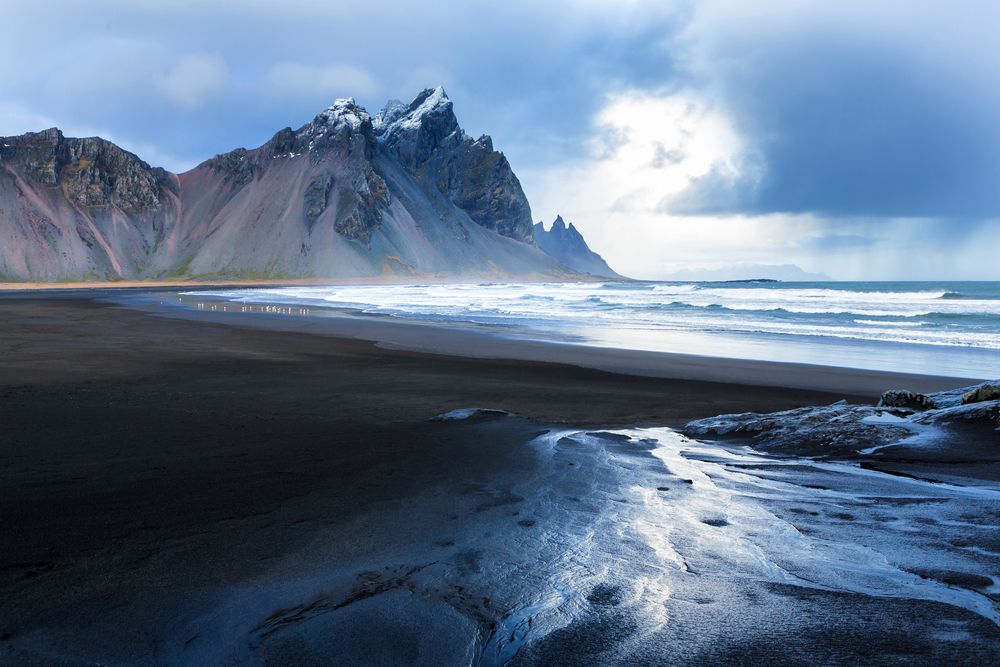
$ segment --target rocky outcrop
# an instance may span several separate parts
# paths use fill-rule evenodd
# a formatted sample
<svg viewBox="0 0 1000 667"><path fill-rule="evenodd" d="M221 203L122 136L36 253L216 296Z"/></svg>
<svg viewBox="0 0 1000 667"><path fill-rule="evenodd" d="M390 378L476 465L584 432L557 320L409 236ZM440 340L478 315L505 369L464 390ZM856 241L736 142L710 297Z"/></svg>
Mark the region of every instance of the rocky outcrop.
<svg viewBox="0 0 1000 667"><path fill-rule="evenodd" d="M390 200L387 184L373 169L367 168L357 175L350 191L344 197L353 199L353 206L346 206L347 216L336 221L334 228L337 232L347 238L368 244L372 234L381 223L384 210L389 206Z"/></svg>
<svg viewBox="0 0 1000 667"><path fill-rule="evenodd" d="M837 456L852 455L869 448L885 446L903 439L911 433L903 424L900 416L909 413L901 411L892 411L869 406L852 406L843 401L827 406L801 408L769 414L746 413L725 415L691 422L685 426L684 433L692 437L721 439L742 441L762 451L811 456ZM890 419L875 419L881 415L889 415Z"/></svg>
<svg viewBox="0 0 1000 667"><path fill-rule="evenodd" d="M303 202L304 215L307 223L310 227L314 224L316 220L326 209L329 199L330 191L335 181L333 175L326 175L315 178L306 189Z"/></svg>
<svg viewBox="0 0 1000 667"><path fill-rule="evenodd" d="M60 130L53 128L41 132L3 138L0 142L0 160L4 167L39 185L59 187L70 202L83 207L115 207L127 213L140 213L159 207L165 190L177 193L177 182L165 170L151 167L136 156L101 138L65 138Z"/></svg>
<svg viewBox="0 0 1000 667"><path fill-rule="evenodd" d="M878 403L879 407L903 407L918 410L952 408L960 405L978 403L1000 399L1000 383L994 382L986 382L972 387L930 394L921 394L905 390L890 390L885 392Z"/></svg>
<svg viewBox="0 0 1000 667"><path fill-rule="evenodd" d="M103 279L138 275L176 217L179 186L177 176L150 165L112 143L99 138L66 138L57 128L0 139L0 280L19 279L48 280Z"/></svg>
<svg viewBox="0 0 1000 667"><path fill-rule="evenodd" d="M557 217L547 232L540 221L534 226L533 231L535 242L543 251L557 259L565 265L579 272L601 277L612 278L622 278L606 262L601 256L591 250L582 236L572 223L567 226L561 216Z"/></svg>
<svg viewBox="0 0 1000 667"><path fill-rule="evenodd" d="M412 176L426 188L445 197L478 224L499 234L526 243L534 243L530 207L519 182L504 154L494 150L492 139L485 135L473 140L462 130L455 116L452 103L441 87L422 91L409 106L393 100L374 119L375 134L386 151L397 158Z"/></svg>
<svg viewBox="0 0 1000 667"><path fill-rule="evenodd" d="M490 279L511 276L556 280L578 274L535 247L529 205L505 156L495 150L488 136L473 140L461 130L447 96L441 88L424 90L411 104L391 103L374 119L351 98L338 100L297 130L285 127L259 148L230 150L178 175L150 166L134 155L100 138L68 139L56 129L0 140L0 280L51 280L165 278L239 278L342 277L421 274Z"/></svg>
<svg viewBox="0 0 1000 667"><path fill-rule="evenodd" d="M1000 399L1000 384L992 383L988 383L978 386L962 395L962 403L965 404L977 403L985 401L990 401Z"/></svg>
<svg viewBox="0 0 1000 667"><path fill-rule="evenodd" d="M887 407L908 408L916 410L925 410L933 407L927 396L907 390L887 390L881 397L877 405L879 407Z"/></svg>
<svg viewBox="0 0 1000 667"><path fill-rule="evenodd" d="M748 444L763 451L819 457L850 457L875 454L894 446L942 446L954 442L966 444L991 442L996 454L1000 457L1000 397L996 398L996 381L957 390L924 395L902 390L887 391L876 406L850 405L843 401L828 406L799 408L770 414L747 413L726 415L689 422L683 432L691 437L733 440Z"/></svg>

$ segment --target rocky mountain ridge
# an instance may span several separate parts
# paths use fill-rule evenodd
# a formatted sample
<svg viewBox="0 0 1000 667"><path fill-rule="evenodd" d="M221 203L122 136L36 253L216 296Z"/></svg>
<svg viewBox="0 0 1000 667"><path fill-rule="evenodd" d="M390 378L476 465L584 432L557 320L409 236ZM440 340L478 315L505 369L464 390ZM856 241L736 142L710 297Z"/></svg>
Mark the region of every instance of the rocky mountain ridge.
<svg viewBox="0 0 1000 667"><path fill-rule="evenodd" d="M584 273L607 278L621 278L600 255L591 250L582 235L572 223L567 226L560 214L554 221L549 230L545 230L543 223L539 222L533 226L533 234L536 244L544 251L572 269Z"/></svg>
<svg viewBox="0 0 1000 667"><path fill-rule="evenodd" d="M402 276L563 278L579 273L536 247L529 204L505 156L495 150L488 135L473 140L459 126L451 101L441 88L423 90L409 105L392 101L374 118L352 99L340 99L297 130L285 127L259 148L241 148L216 156L179 175L152 166L112 143L101 138L69 139L56 129L0 139L0 280L53 280L172 278L262 278Z"/></svg>

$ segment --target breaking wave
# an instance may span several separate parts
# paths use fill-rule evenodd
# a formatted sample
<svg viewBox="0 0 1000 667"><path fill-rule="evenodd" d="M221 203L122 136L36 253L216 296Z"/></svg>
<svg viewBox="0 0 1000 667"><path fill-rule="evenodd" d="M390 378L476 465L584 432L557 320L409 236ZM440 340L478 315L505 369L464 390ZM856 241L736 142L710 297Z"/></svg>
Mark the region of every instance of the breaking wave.
<svg viewBox="0 0 1000 667"><path fill-rule="evenodd" d="M789 342L814 340L854 341L990 351L1000 350L1000 283L705 283L607 282L603 283L552 283L305 286L201 292L196 294L248 304L275 304L342 309L397 318L500 327L506 332L544 340L571 341L628 348L740 356L763 354L763 341L785 347ZM936 362L935 372L954 375L960 372L953 360ZM772 348L766 357L778 360L806 360ZM712 341L690 342L693 334L713 335ZM893 370L905 370L897 362L882 362ZM987 363L1000 375L1000 359ZM972 371L982 367L979 361L964 366ZM727 336L730 343L722 345L718 336ZM862 355L852 363L865 363Z"/></svg>

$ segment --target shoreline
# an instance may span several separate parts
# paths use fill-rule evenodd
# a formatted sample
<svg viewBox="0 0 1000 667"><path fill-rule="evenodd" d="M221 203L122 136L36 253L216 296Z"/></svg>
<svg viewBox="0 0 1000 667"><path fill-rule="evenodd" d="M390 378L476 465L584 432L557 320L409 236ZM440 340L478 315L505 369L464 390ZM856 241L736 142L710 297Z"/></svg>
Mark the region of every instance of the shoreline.
<svg viewBox="0 0 1000 667"><path fill-rule="evenodd" d="M0 281L0 293L65 292L88 292L104 290L115 291L142 291L146 289L171 288L213 289L219 287L269 288L274 287L360 285L448 284L456 282L456 276L427 274L429 275L388 275L327 278L243 279L214 279L210 278L166 280L71 281L67 282L40 282L36 281L14 282ZM529 276L516 281L525 283L606 282L643 282L625 277L611 279L581 274L577 277L565 278L554 276ZM475 283L504 281L504 276L486 275L471 275L457 278Z"/></svg>
<svg viewBox="0 0 1000 667"><path fill-rule="evenodd" d="M542 362L579 367L628 376L795 389L876 398L888 389L906 389L923 393L953 389L989 379L884 371L838 366L608 347L569 342L557 342L505 335L497 329L464 323L398 319L385 315L373 315L347 309L274 306L275 312L237 312L217 307L237 308L238 304L220 299L204 298L198 301L215 304L214 309L200 309L187 304L166 303L163 298L182 298L179 293L151 293L120 298L111 295L107 300L121 307L135 308L159 317L195 320L287 333L296 332L325 337L368 341L386 349L459 357L517 362Z"/></svg>
<svg viewBox="0 0 1000 667"><path fill-rule="evenodd" d="M829 613L837 612L837 632L864 632L854 618L885 617L880 635L903 638L885 650L906 655L930 623L961 624L969 633L965 651L995 655L1000 639L994 626L960 605L768 586L753 573L753 562L706 577L718 554L694 563L694 574L670 565L643 571L663 553L645 544L642 530L620 543L614 536L621 526L644 528L646 518L663 519L655 535L712 540L740 529L745 481L761 464L756 454L741 462L713 444L688 457L696 443L667 432L694 419L736 412L770 412L843 400L870 403L873 397L775 386L629 375L585 368L554 358L554 346L531 348L539 360L503 359L495 341L415 324L328 317L339 333L278 316L221 318L214 314L119 305L117 293L0 295L0 423L0 512L7 528L0 564L0 662L215 664L239 654L298 665L330 653L329 637L351 637L336 649L361 651L356 664L406 664L398 655L376 660L388 634L431 652L427 664L464 663L441 652L459 647L493 651L496 627L513 630L533 622L540 639L498 651L496 663L549 664L605 624L610 647L628 650L618 613L644 623L647 594L634 583L670 575L670 614L691 619L649 636L666 662L699 646L670 629L721 628L711 649L772 656L754 644L758 633L795 623L794 636L829 631ZM803 476L800 494L772 506L764 524L783 530L846 530L865 511L823 491L834 480L869 479L840 475L837 467ZM662 368L677 374L740 376L727 360L669 358ZM570 573L586 574L563 588L582 613L562 620L559 606L537 609L537 596ZM371 332L451 348L432 353L389 348L347 334ZM656 428L673 454L659 462L643 442L610 431ZM870 511L881 518L890 511L925 531L923 505L878 503ZM800 644L815 663L861 644L835 639ZM434 416L469 407L503 410L515 416L435 422ZM779 459L761 477L760 496L773 495L775 482L800 469ZM627 549L628 558L590 557L588 534L611 536L609 550ZM815 384L814 369L771 369ZM567 548L594 567L563 567ZM733 474L738 504L717 485ZM735 617L751 625L745 632L728 632ZM785 647L788 637L779 633L763 643ZM570 634L564 642L556 627L565 620ZM882 496L912 493L889 486ZM522 341L507 341L524 357ZM885 483L912 484L901 476Z"/></svg>

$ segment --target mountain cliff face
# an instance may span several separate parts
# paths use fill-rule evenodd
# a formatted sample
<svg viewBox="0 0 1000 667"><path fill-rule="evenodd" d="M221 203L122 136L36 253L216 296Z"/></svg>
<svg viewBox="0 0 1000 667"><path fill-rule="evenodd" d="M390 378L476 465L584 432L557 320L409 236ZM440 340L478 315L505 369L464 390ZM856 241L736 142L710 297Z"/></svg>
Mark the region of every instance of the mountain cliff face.
<svg viewBox="0 0 1000 667"><path fill-rule="evenodd" d="M424 90L407 108L397 101L391 101L374 119L375 132L382 144L432 196L441 195L465 212L477 223L502 235L527 243L533 243L532 218L529 205L519 182L503 154L495 151L490 137L485 135L473 140L459 126L450 101L441 87Z"/></svg>
<svg viewBox="0 0 1000 667"><path fill-rule="evenodd" d="M602 277L613 278L622 278L619 274L612 270L602 257L590 249L583 237L571 222L567 227L561 216L557 216L550 229L546 231L542 223L537 223L533 229L535 241L540 248L566 266L576 271Z"/></svg>
<svg viewBox="0 0 1000 667"><path fill-rule="evenodd" d="M77 139L66 138L56 129L0 139L0 278L54 280L72 277L98 279L139 275L179 211L179 186L177 177L161 169L153 168L132 154L101 138Z"/></svg>
<svg viewBox="0 0 1000 667"><path fill-rule="evenodd" d="M48 280L171 278L258 278L399 276L435 274L444 277L571 277L575 271L535 246L529 204L505 156L494 150L489 136L473 140L460 128L447 95L441 88L424 90L409 106L393 101L374 118L350 99L339 100L298 130L284 128L262 146L221 154L180 175L151 167L136 156L100 138L70 139L55 130L0 139L0 280Z"/></svg>

